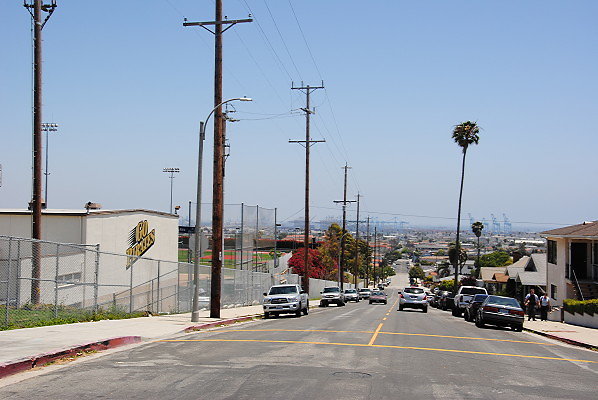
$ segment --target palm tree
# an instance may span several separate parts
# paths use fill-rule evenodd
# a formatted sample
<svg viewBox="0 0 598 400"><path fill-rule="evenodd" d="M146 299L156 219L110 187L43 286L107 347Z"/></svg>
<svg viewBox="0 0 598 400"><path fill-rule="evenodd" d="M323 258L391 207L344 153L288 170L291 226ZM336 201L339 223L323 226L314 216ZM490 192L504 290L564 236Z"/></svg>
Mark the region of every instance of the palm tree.
<svg viewBox="0 0 598 400"><path fill-rule="evenodd" d="M462 197L465 168L465 162L467 150L470 145L475 144L477 145L479 140L479 128L476 122L466 121L454 127L452 135L453 140L461 147L463 155L462 164L461 179L458 209L456 241L456 253L460 254L460 229L461 213ZM453 290L456 295L459 279L459 271L457 257L454 263L455 271L455 281Z"/></svg>
<svg viewBox="0 0 598 400"><path fill-rule="evenodd" d="M476 275L479 279L480 273L480 237L484 228L484 226L482 222L477 221L473 223L471 227L473 232L477 238L477 252Z"/></svg>

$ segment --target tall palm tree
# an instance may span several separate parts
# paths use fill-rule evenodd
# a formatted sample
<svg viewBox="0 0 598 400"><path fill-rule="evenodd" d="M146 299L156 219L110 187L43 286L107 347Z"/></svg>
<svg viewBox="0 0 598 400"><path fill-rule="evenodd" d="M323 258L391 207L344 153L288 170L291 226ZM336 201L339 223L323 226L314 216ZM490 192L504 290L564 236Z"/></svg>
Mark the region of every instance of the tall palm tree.
<svg viewBox="0 0 598 400"><path fill-rule="evenodd" d="M479 128L476 122L466 121L454 127L452 135L453 140L461 147L463 153L460 190L458 208L457 228L456 237L456 253L460 254L460 232L461 212L462 198L464 179L466 154L469 146L473 144L478 144L479 138ZM459 279L458 259L454 262L455 272L455 281L453 291L456 295Z"/></svg>
<svg viewBox="0 0 598 400"><path fill-rule="evenodd" d="M477 238L477 254L476 273L476 277L480 278L480 237L484 228L484 226L482 222L477 221L473 223L471 227L473 232Z"/></svg>

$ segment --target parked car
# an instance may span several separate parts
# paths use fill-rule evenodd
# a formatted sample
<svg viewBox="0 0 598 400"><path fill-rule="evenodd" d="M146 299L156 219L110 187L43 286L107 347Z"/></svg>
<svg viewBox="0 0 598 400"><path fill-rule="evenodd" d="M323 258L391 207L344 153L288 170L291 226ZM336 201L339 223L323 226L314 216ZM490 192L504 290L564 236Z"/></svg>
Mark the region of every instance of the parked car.
<svg viewBox="0 0 598 400"><path fill-rule="evenodd" d="M468 303L463 314L465 320L470 322L474 321L476 313L480 306L489 295L483 294L476 294Z"/></svg>
<svg viewBox="0 0 598 400"><path fill-rule="evenodd" d="M344 292L345 301L348 302L350 301L359 302L359 295L356 289L345 289Z"/></svg>
<svg viewBox="0 0 598 400"><path fill-rule="evenodd" d="M488 324L499 326L509 326L516 331L522 331L524 318L524 310L516 299L508 297L489 295L480 306L475 317L475 322L476 326L481 328Z"/></svg>
<svg viewBox="0 0 598 400"><path fill-rule="evenodd" d="M299 318L302 314L307 315L309 311L309 301L306 292L302 290L299 285L276 285L271 287L267 293L263 293L264 297L263 302L264 318L268 318L273 315L293 313Z"/></svg>
<svg viewBox="0 0 598 400"><path fill-rule="evenodd" d="M382 291L375 291L373 292L372 292L369 298L369 304L378 303L388 304L387 303L387 295Z"/></svg>
<svg viewBox="0 0 598 400"><path fill-rule="evenodd" d="M467 305L469 300L476 294L488 294L486 289L481 287L471 286L460 286L454 298L454 304L452 310L453 316L461 317Z"/></svg>
<svg viewBox="0 0 598 400"><path fill-rule="evenodd" d="M360 288L358 292L360 299L369 299L371 292L372 292L371 289L367 288Z"/></svg>
<svg viewBox="0 0 598 400"><path fill-rule="evenodd" d="M436 299L435 301L436 303L436 307L443 310L447 310L450 305L451 304L449 299L450 293L449 291L440 291L435 295Z"/></svg>
<svg viewBox="0 0 598 400"><path fill-rule="evenodd" d="M341 292L339 287L325 287L321 293L322 297L320 301L320 306L325 307L332 303L338 306L345 306L345 298L343 293Z"/></svg>
<svg viewBox="0 0 598 400"><path fill-rule="evenodd" d="M423 313L427 313L428 303L424 288L418 287L405 287L402 292L399 292L399 311L401 311L405 308L415 308L422 309Z"/></svg>

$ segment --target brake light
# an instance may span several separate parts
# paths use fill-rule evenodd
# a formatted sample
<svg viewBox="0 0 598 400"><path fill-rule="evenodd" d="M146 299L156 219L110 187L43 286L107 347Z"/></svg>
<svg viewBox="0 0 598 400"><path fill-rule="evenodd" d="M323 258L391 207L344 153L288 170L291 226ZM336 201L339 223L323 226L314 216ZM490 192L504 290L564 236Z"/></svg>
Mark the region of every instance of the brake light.
<svg viewBox="0 0 598 400"><path fill-rule="evenodd" d="M427 300L427 296L424 295L423 300Z"/></svg>
<svg viewBox="0 0 598 400"><path fill-rule="evenodd" d="M494 313L498 312L498 308L496 307L488 306L484 306L483 309L485 311L492 312L496 312Z"/></svg>
<svg viewBox="0 0 598 400"><path fill-rule="evenodd" d="M509 313L515 315L524 316L524 312L521 310L509 310Z"/></svg>
<svg viewBox="0 0 598 400"><path fill-rule="evenodd" d="M403 294L399 294L400 299L401 298L404 298Z"/></svg>

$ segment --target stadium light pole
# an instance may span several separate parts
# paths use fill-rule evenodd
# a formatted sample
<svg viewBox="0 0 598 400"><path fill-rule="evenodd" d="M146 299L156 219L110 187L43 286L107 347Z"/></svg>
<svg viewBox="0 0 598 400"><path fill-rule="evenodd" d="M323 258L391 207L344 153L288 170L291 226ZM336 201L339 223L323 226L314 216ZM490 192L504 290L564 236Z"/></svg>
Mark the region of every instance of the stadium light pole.
<svg viewBox="0 0 598 400"><path fill-rule="evenodd" d="M235 98L224 101L212 109L204 121L200 123L200 129L198 153L197 185L196 198L196 213L194 245L195 256L194 259L194 289L191 320L193 322L199 322L199 263L201 254L200 249L201 200L202 194L203 145L205 138L205 127L208 121L215 111L225 104L234 101L252 101L252 98L243 97L241 98ZM210 296L210 302L217 301L219 308L220 304L220 290L217 294L211 289ZM212 282L215 275L220 276L220 269L214 275L214 258L212 258ZM217 279L218 288L220 285L220 279ZM214 257L214 250L211 255Z"/></svg>
<svg viewBox="0 0 598 400"><path fill-rule="evenodd" d="M48 132L56 132L59 124L53 123L42 123L41 125L43 133L45 132L46 145L45 164L45 173L44 171L45 179L45 183L44 200L46 209L48 205L48 179L49 171L48 167L49 159L49 139Z"/></svg>
<svg viewBox="0 0 598 400"><path fill-rule="evenodd" d="M170 173L169 177L171 181L170 188L170 204L169 211L171 215L173 212L173 186L174 174L180 172L180 169L176 167L171 167L167 168L163 168L163 172L166 173Z"/></svg>

